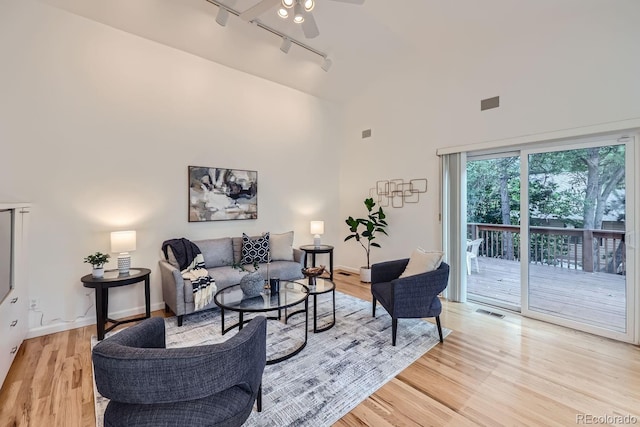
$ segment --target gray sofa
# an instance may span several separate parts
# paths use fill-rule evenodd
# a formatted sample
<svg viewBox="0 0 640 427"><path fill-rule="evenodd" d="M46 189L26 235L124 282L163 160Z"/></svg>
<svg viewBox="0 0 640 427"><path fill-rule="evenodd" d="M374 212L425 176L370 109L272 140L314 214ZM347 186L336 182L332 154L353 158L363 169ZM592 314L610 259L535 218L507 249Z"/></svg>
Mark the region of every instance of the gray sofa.
<svg viewBox="0 0 640 427"><path fill-rule="evenodd" d="M198 240L193 241L199 248L203 255L206 269L214 280L218 291L227 287L238 284L243 276L248 273L232 267L232 263L241 263L243 237L226 237L214 239ZM184 316L195 311L191 281L183 279L176 260L170 251L166 260L163 253L159 263L165 308L176 314L179 326L182 325ZM265 279L270 278L277 278L285 280L295 280L303 278L301 270L304 266L304 252L292 247L293 237L293 231L287 233L277 234L270 234L270 247L271 261L268 266L263 263L259 265L259 271ZM201 310L216 308L215 302L212 301ZM253 271L253 265L243 265L249 271Z"/></svg>

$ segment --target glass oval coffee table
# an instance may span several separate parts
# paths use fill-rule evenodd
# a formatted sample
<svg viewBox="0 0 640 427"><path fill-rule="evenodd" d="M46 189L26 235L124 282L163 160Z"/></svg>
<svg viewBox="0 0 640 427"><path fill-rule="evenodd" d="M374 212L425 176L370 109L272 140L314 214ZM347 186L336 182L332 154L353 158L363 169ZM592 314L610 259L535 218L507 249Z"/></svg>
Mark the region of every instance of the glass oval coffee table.
<svg viewBox="0 0 640 427"><path fill-rule="evenodd" d="M240 330L251 319L245 319L245 313L262 313L277 312L277 315L266 315L267 319L277 321L286 325L289 316L282 316L282 310L304 303L304 309L298 310L298 313L304 313L304 341L284 350L278 349L275 356L270 359L267 353L267 364L271 365L288 359L299 353L307 345L308 311L308 302L309 290L302 284L290 281L280 280L279 292L266 291L256 296L248 296L244 295L239 285L235 285L222 289L215 294L214 300L221 310L221 326L223 335L236 327ZM225 311L238 312L238 322L225 328ZM279 339L279 343L287 340ZM271 346L267 346L268 351Z"/></svg>

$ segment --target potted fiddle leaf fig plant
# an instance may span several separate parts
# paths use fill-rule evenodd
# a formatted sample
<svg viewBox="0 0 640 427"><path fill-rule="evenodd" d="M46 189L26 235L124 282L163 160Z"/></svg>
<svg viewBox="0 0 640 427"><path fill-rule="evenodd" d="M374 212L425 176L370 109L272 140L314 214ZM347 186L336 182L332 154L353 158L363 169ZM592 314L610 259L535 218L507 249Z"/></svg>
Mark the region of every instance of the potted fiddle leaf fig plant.
<svg viewBox="0 0 640 427"><path fill-rule="evenodd" d="M367 283L371 282L371 276L370 253L372 247L381 247L379 243L375 242L377 232L389 236L385 229L387 227L386 216L382 208L374 209L376 205L372 198L366 198L364 203L368 213L367 218L354 218L350 215L345 221L349 228L350 233L344 240L345 242L349 240L354 239L362 246L366 254L366 266L360 267L360 273L361 281Z"/></svg>
<svg viewBox="0 0 640 427"><path fill-rule="evenodd" d="M92 265L93 269L92 274L94 278L100 278L104 277L104 265L108 260L111 256L108 254L104 254L100 252L95 253L90 255L84 258L84 262Z"/></svg>

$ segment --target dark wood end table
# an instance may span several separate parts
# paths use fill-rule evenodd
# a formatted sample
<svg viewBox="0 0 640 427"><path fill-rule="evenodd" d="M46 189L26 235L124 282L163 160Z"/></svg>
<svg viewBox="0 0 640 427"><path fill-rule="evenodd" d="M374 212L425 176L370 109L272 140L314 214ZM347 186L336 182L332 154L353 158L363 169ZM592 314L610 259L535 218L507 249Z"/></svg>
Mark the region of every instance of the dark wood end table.
<svg viewBox="0 0 640 427"><path fill-rule="evenodd" d="M333 251L334 247L330 245L317 245L319 246L311 245L304 245L299 247L299 249L305 252L305 257L304 264L306 268L307 262L308 254L312 254L312 263L311 267L316 267L316 255L318 254L329 253L329 279L333 282Z"/></svg>
<svg viewBox="0 0 640 427"><path fill-rule="evenodd" d="M151 270L146 268L131 268L129 274L125 275L120 275L118 269L105 271L103 278L94 278L91 273L80 278L84 287L95 289L95 300L97 324L97 335L98 340L104 339L105 333L110 331L118 325L131 322L143 320L151 316L150 303L150 276ZM109 288L124 286L137 283L142 281L145 281L145 303L146 311L145 316L122 320L113 320L108 317L108 292ZM108 328L104 328L107 322L113 323Z"/></svg>

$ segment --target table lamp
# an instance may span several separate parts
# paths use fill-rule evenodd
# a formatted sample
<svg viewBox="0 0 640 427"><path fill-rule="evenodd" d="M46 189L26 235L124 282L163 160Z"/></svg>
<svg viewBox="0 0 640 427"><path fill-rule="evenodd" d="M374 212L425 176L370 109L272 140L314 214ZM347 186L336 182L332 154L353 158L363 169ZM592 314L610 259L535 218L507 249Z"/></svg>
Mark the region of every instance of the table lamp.
<svg viewBox="0 0 640 427"><path fill-rule="evenodd" d="M311 221L310 224L310 233L314 235L314 246L318 247L319 246L321 245L321 239L320 235L324 234L324 221Z"/></svg>
<svg viewBox="0 0 640 427"><path fill-rule="evenodd" d="M120 275L128 274L130 269L131 259L129 251L134 251L136 248L136 231L120 231L111 233L111 252L115 253L119 253L118 258L118 269Z"/></svg>

